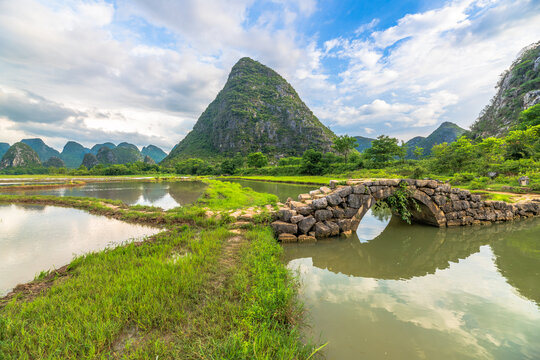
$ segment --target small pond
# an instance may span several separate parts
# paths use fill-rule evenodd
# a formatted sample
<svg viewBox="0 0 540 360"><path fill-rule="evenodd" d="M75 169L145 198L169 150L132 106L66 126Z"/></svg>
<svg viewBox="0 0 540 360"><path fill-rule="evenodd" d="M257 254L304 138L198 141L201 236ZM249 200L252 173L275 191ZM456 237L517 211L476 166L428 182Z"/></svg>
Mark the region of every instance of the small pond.
<svg viewBox="0 0 540 360"><path fill-rule="evenodd" d="M311 244L283 244L283 260L290 269L298 273L301 284L300 298L306 306L308 327L304 332L306 337L329 343L323 351L328 359L540 359L540 219L531 219L499 224L442 229L418 224L408 225L392 215L388 210L382 209L376 212L370 210L364 217L355 235L348 238L335 238ZM282 201L317 188L312 185L296 185L239 180L242 185L278 195Z"/></svg>
<svg viewBox="0 0 540 360"><path fill-rule="evenodd" d="M51 206L13 205L0 205L0 296L6 295L17 284L30 281L42 271L57 268L69 263L75 256L117 245L127 241L141 240L160 231L159 229L145 226L130 224L101 216L92 215L81 210Z"/></svg>
<svg viewBox="0 0 540 360"><path fill-rule="evenodd" d="M117 181L113 182L91 182L81 186L44 189L12 190L2 192L6 194L37 195L72 196L89 197L120 200L129 205L145 205L161 207L166 210L179 206L186 205L192 203L198 199L204 191L206 187L204 183L196 181L173 181L165 182L123 181Z"/></svg>
<svg viewBox="0 0 540 360"><path fill-rule="evenodd" d="M356 235L348 238L331 239L313 244L284 244L284 260L290 269L298 272L301 283L300 297L308 309L310 327L305 335L328 343L324 353L330 359L540 359L540 219L532 219L482 227L470 227L443 229L419 225L409 225L394 217L374 216L370 211L362 221Z"/></svg>

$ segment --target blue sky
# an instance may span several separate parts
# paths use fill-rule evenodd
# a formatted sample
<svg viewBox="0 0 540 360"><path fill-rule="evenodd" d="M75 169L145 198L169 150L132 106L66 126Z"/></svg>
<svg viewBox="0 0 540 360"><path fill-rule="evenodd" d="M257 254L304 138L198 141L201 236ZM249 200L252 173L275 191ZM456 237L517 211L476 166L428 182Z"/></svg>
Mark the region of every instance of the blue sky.
<svg viewBox="0 0 540 360"><path fill-rule="evenodd" d="M525 46L540 40L540 1L520 0L395 1L239 0L193 0L175 1L153 0L78 1L0 0L0 141L12 143L26 137L41 137L59 150L70 139L88 146L103 141L128 141L140 146L152 143L169 150L189 132L200 114L223 86L230 69L240 57L249 56L276 70L290 82L319 119L338 134L372 136L386 134L405 140L417 135L427 135L445 120L469 127L493 95L498 78Z"/></svg>

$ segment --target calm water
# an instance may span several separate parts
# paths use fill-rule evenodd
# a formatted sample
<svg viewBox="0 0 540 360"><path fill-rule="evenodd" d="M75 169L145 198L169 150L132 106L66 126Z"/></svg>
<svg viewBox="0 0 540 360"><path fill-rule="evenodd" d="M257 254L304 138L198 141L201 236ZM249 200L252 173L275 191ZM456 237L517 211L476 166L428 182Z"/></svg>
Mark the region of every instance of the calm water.
<svg viewBox="0 0 540 360"><path fill-rule="evenodd" d="M80 210L50 206L8 205L0 205L0 296L4 295L16 285L30 281L43 270L58 268L70 262L74 256L116 245L132 239L141 239L161 230L144 226L130 224L100 216L92 215Z"/></svg>
<svg viewBox="0 0 540 360"><path fill-rule="evenodd" d="M278 196L281 202L286 202L287 198L290 197L294 199L292 200L297 200L299 194L303 193L307 193L312 190L319 188L317 185L288 184L284 183L266 182L249 180L237 179L227 179L223 181L226 181L238 183L243 186L252 188L254 191L274 194Z"/></svg>
<svg viewBox="0 0 540 360"><path fill-rule="evenodd" d="M4 192L12 194L41 195L68 196L76 196L100 198L120 200L129 205L147 205L160 207L164 209L170 209L175 207L192 203L202 194L206 187L204 183L195 181L167 182L151 182L120 181L116 182L99 182L89 183L83 186L61 188L45 189L35 189L29 190Z"/></svg>
<svg viewBox="0 0 540 360"><path fill-rule="evenodd" d="M302 283L301 297L309 311L310 329L306 332L309 336L329 343L325 351L327 359L540 359L540 219L533 219L489 226L446 229L417 225L410 226L396 219L383 216L376 217L368 212L359 227L357 236L324 241L313 244L284 244L284 259L290 268L298 271Z"/></svg>

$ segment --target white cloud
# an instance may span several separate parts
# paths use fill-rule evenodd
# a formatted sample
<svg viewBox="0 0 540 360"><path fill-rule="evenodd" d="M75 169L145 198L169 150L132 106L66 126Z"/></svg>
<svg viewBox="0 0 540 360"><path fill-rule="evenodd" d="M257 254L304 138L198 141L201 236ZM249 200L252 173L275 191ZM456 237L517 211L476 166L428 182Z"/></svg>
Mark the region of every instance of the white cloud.
<svg viewBox="0 0 540 360"><path fill-rule="evenodd" d="M364 109L372 107L377 99L393 98L392 104L408 105L399 110L386 104L386 109L372 114L371 121L382 120L395 124L409 119L418 127L435 125L443 121L453 121L464 127L470 125L494 93L493 87L502 71L509 67L521 48L540 39L540 3L532 1L480 1L467 0L449 2L439 9L404 16L392 27L372 33L359 39L349 39L339 38L327 40L325 46L329 57L336 56L347 63L346 70L340 73L341 81L337 87L341 96L353 94L349 102L342 102L347 114L362 114ZM341 111L330 110L327 103L327 110L321 117L345 126L349 122L369 122L369 116L346 120ZM396 126L393 134L404 133L403 127ZM422 131L432 132L433 126ZM378 127L377 132L384 132L384 128Z"/></svg>

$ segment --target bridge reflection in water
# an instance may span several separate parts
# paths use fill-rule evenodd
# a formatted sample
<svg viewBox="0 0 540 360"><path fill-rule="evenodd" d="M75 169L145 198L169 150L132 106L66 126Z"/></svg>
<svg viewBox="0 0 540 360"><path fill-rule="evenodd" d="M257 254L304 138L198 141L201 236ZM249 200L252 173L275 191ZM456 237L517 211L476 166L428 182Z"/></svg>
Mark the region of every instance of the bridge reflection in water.
<svg viewBox="0 0 540 360"><path fill-rule="evenodd" d="M290 268L299 270L302 283L301 295L309 310L313 327L311 335L330 341L327 352L329 358L352 359L361 357L373 359L384 358L540 358L540 345L537 340L540 333L540 219L531 219L486 226L445 228L417 225L410 226L393 217L390 221L380 221L381 228L388 224L375 238L363 243L357 236L319 241L314 244L283 244L284 252L283 258ZM362 238L364 220L357 231Z"/></svg>

